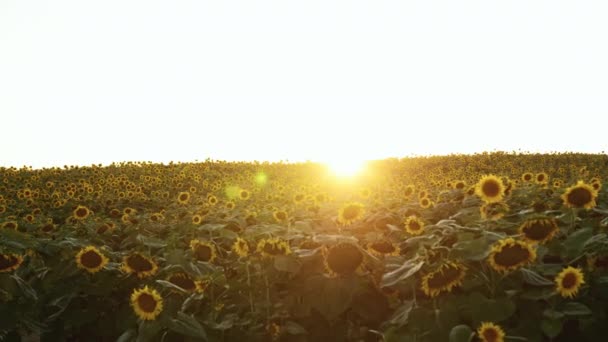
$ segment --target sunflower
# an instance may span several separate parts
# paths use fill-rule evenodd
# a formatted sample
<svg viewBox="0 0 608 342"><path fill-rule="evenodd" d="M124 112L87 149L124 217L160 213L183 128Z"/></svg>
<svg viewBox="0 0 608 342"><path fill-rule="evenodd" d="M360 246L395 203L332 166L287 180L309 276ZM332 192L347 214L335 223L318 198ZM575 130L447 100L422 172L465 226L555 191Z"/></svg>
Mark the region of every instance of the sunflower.
<svg viewBox="0 0 608 342"><path fill-rule="evenodd" d="M581 208L590 209L596 206L596 202L595 201L599 193L591 186L579 180L576 185L567 188L565 192L561 197L565 205L570 208Z"/></svg>
<svg viewBox="0 0 608 342"><path fill-rule="evenodd" d="M291 250L289 244L285 241L281 239L277 238L270 238L268 239L263 239L259 241L257 247L257 251L263 255L261 256L267 257L271 257L279 255L286 255L291 254Z"/></svg>
<svg viewBox="0 0 608 342"><path fill-rule="evenodd" d="M273 212L273 216L276 221L280 223L281 222L287 221L288 217L288 215L286 211L282 210L276 210Z"/></svg>
<svg viewBox="0 0 608 342"><path fill-rule="evenodd" d="M240 257L247 257L249 252L249 246L246 240L242 239L241 237L237 237L237 238L232 247L232 250Z"/></svg>
<svg viewBox="0 0 608 342"><path fill-rule="evenodd" d="M556 220L552 218L545 218L543 219L530 219L524 222L519 228L519 233L524 235L525 240L532 243L540 243L542 244L552 239L557 232L558 228Z"/></svg>
<svg viewBox="0 0 608 342"><path fill-rule="evenodd" d="M2 228L7 229L13 230L17 230L18 226L18 223L15 221L7 221L2 224Z"/></svg>
<svg viewBox="0 0 608 342"><path fill-rule="evenodd" d="M406 218L404 223L406 232L410 234L415 236L420 235L424 232L424 228L425 224L424 223L418 216L413 215Z"/></svg>
<svg viewBox="0 0 608 342"><path fill-rule="evenodd" d="M78 220L85 220L91 213L90 208L89 210L86 206L78 205L76 209L74 209L73 213L73 217L77 219Z"/></svg>
<svg viewBox="0 0 608 342"><path fill-rule="evenodd" d="M576 268L569 266L561 271L555 278L556 288L557 292L563 297L573 298L578 292L581 286L581 285L585 283L582 270L580 268Z"/></svg>
<svg viewBox="0 0 608 342"><path fill-rule="evenodd" d="M481 179L476 186L476 193L484 202L489 203L493 203L502 201L504 194L505 188L500 178L493 175L484 175Z"/></svg>
<svg viewBox="0 0 608 342"><path fill-rule="evenodd" d="M488 220L498 220L502 218L509 210L509 206L503 202L496 202L492 203L487 203L483 204L480 208L480 213L482 218Z"/></svg>
<svg viewBox="0 0 608 342"><path fill-rule="evenodd" d="M403 194L404 198L409 199L411 195L415 192L415 186L413 185L407 185L403 190Z"/></svg>
<svg viewBox="0 0 608 342"><path fill-rule="evenodd" d="M196 214L192 216L191 220L193 224L197 225L201 223L203 218L201 215Z"/></svg>
<svg viewBox="0 0 608 342"><path fill-rule="evenodd" d="M536 174L535 178L535 182L538 184L543 185L548 183L548 181L549 177L548 177L547 173L543 172L539 172L541 173Z"/></svg>
<svg viewBox="0 0 608 342"><path fill-rule="evenodd" d="M194 258L199 261L208 262L212 262L216 259L217 255L215 246L211 242L203 241L196 239L190 241L190 247L192 251Z"/></svg>
<svg viewBox="0 0 608 342"><path fill-rule="evenodd" d="M135 289L131 295L131 304L136 314L140 319L145 320L155 320L161 312L163 308L163 301L161 296L155 289L151 289L146 286L141 289Z"/></svg>
<svg viewBox="0 0 608 342"><path fill-rule="evenodd" d="M504 342L505 333L500 326L490 322L482 322L481 326L477 329L477 333L479 338L482 342Z"/></svg>
<svg viewBox="0 0 608 342"><path fill-rule="evenodd" d="M225 208L229 210L230 210L234 209L235 205L236 204L232 201L227 201L225 204Z"/></svg>
<svg viewBox="0 0 608 342"><path fill-rule="evenodd" d="M338 216L338 223L344 226L351 224L356 221L362 218L364 214L365 209L363 204L356 202L347 202L339 209Z"/></svg>
<svg viewBox="0 0 608 342"><path fill-rule="evenodd" d="M103 255L96 247L92 246L87 246L79 251L76 255L76 262L78 267L85 270L90 273L93 274L101 270L108 262L108 258Z"/></svg>
<svg viewBox="0 0 608 342"><path fill-rule="evenodd" d="M212 206L215 206L218 202L217 196L211 195L207 197L207 203Z"/></svg>
<svg viewBox="0 0 608 342"><path fill-rule="evenodd" d="M521 178L524 182L528 182L532 180L533 178L533 174L530 172L524 172L526 173L522 174Z"/></svg>
<svg viewBox="0 0 608 342"><path fill-rule="evenodd" d="M449 261L444 263L436 270L427 274L422 278L421 287L425 294L430 297L436 297L442 292L451 292L454 287L461 285L466 273L466 269L464 265Z"/></svg>
<svg viewBox="0 0 608 342"><path fill-rule="evenodd" d="M499 241L493 245L489 256L488 257L488 261L491 267L497 271L505 273L519 268L529 263L533 262L536 258L536 252L532 245L526 242L516 240L512 238L506 238Z"/></svg>
<svg viewBox="0 0 608 342"><path fill-rule="evenodd" d="M248 190L242 189L239 194L239 196L241 200L247 200L249 199L251 194L250 193Z"/></svg>
<svg viewBox="0 0 608 342"><path fill-rule="evenodd" d="M135 252L130 255L123 258L123 263L121 267L124 272L129 274L133 273L137 275L140 279L150 276L156 273L158 269L157 265L152 259L145 256L137 252Z"/></svg>
<svg viewBox="0 0 608 342"><path fill-rule="evenodd" d="M385 239L381 239L383 240L376 241L368 244L367 249L370 253L377 255L391 255L395 256L400 254L400 248L394 244L389 240Z"/></svg>
<svg viewBox="0 0 608 342"><path fill-rule="evenodd" d="M192 279L192 278L189 274L182 272L178 272L170 275L167 279L167 281L189 292L196 291L197 287L196 281Z"/></svg>
<svg viewBox="0 0 608 342"><path fill-rule="evenodd" d="M466 187L466 183L464 181L460 180L455 180L457 181L454 181L452 186L453 188L458 190L462 190Z"/></svg>
<svg viewBox="0 0 608 342"><path fill-rule="evenodd" d="M177 200L179 204L187 204L190 200L191 195L190 194L189 192L183 191L178 194Z"/></svg>
<svg viewBox="0 0 608 342"><path fill-rule="evenodd" d="M23 262L23 256L15 254L0 254L0 273L9 272L13 271L20 267L20 266Z"/></svg>
<svg viewBox="0 0 608 342"><path fill-rule="evenodd" d="M324 263L327 271L333 276L346 276L351 275L357 271L362 265L364 260L364 256L359 247L351 243L343 242L332 246L331 248L324 250Z"/></svg>
<svg viewBox="0 0 608 342"><path fill-rule="evenodd" d="M419 203L420 207L425 209L430 207L434 204L433 203L428 197L424 197L420 199L419 198Z"/></svg>
<svg viewBox="0 0 608 342"><path fill-rule="evenodd" d="M293 197L293 201L295 204L299 204L303 202L306 198L305 194L301 193L296 193Z"/></svg>

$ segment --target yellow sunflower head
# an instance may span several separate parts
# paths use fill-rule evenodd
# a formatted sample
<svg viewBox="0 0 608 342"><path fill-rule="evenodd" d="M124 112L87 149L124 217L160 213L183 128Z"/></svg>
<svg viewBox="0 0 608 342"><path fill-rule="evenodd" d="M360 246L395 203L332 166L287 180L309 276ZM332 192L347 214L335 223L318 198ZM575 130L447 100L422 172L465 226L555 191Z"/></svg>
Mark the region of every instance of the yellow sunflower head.
<svg viewBox="0 0 608 342"><path fill-rule="evenodd" d="M429 208L433 205L433 201L427 197L424 197L419 199L419 203L420 207L425 209Z"/></svg>
<svg viewBox="0 0 608 342"><path fill-rule="evenodd" d="M197 285L195 280L188 274L183 272L177 272L170 275L167 279L167 281L189 292L193 292L197 289Z"/></svg>
<svg viewBox="0 0 608 342"><path fill-rule="evenodd" d="M206 262L213 262L217 258L217 254L216 250L215 245L207 241L203 241L196 239L190 241L190 247L194 257L196 260Z"/></svg>
<svg viewBox="0 0 608 342"><path fill-rule="evenodd" d="M484 203L480 208L480 213L482 218L488 220L498 220L502 218L509 211L509 207L506 203L502 202L496 202L492 203Z"/></svg>
<svg viewBox="0 0 608 342"><path fill-rule="evenodd" d="M264 257L273 257L279 255L287 255L291 254L291 250L289 245L287 241L277 238L269 238L267 239L263 239L258 242L257 248L257 252L261 254Z"/></svg>
<svg viewBox="0 0 608 342"><path fill-rule="evenodd" d="M244 189L242 189L239 194L239 198L242 200L247 200L249 199L251 195L249 191Z"/></svg>
<svg viewBox="0 0 608 342"><path fill-rule="evenodd" d="M455 287L461 285L466 273L466 269L464 265L449 261L444 263L436 270L427 274L422 278L421 287L425 294L430 297L436 297L442 292L450 292Z"/></svg>
<svg viewBox="0 0 608 342"><path fill-rule="evenodd" d="M501 179L494 175L484 175L477 184L475 190L476 194L486 203L494 203L502 201L504 194L505 188L503 183Z"/></svg>
<svg viewBox="0 0 608 342"><path fill-rule="evenodd" d="M279 223L287 221L289 217L287 212L284 210L276 210L273 212L273 216L275 220Z"/></svg>
<svg viewBox="0 0 608 342"><path fill-rule="evenodd" d="M232 247L232 250L240 257L247 257L249 253L249 246L248 242L244 239L238 236Z"/></svg>
<svg viewBox="0 0 608 342"><path fill-rule="evenodd" d="M542 185L547 184L549 180L549 176L545 172L541 172L535 175L535 182L538 184Z"/></svg>
<svg viewBox="0 0 608 342"><path fill-rule="evenodd" d="M177 199L178 203L183 205L187 204L190 200L190 198L191 196L189 192L185 191L179 193Z"/></svg>
<svg viewBox="0 0 608 342"><path fill-rule="evenodd" d="M347 202L339 209L338 216L338 224L345 226L351 224L356 221L360 219L364 216L365 209L363 204L356 202Z"/></svg>
<svg viewBox="0 0 608 342"><path fill-rule="evenodd" d="M131 295L131 305L133 308L135 313L140 319L145 320L155 320L161 312L163 308L163 301L161 296L155 289L151 289L146 286L140 289L135 289Z"/></svg>
<svg viewBox="0 0 608 342"><path fill-rule="evenodd" d="M517 269L536 260L536 252L532 245L526 242L516 240L512 238L505 238L494 244L488 257L488 262L492 268L499 272L506 273Z"/></svg>
<svg viewBox="0 0 608 342"><path fill-rule="evenodd" d="M552 218L545 218L541 219L530 219L522 223L519 229L519 233L524 235L524 239L529 242L534 243L538 243L542 244L552 239L557 232L558 228L556 220Z"/></svg>
<svg viewBox="0 0 608 342"><path fill-rule="evenodd" d="M557 292L563 297L572 298L577 295L581 285L585 283L583 273L581 269L568 266L561 271L555 278L556 288Z"/></svg>
<svg viewBox="0 0 608 342"><path fill-rule="evenodd" d="M78 205L76 209L74 209L73 213L73 217L78 220L85 220L91 213L90 208L89 210L86 206Z"/></svg>
<svg viewBox="0 0 608 342"><path fill-rule="evenodd" d="M369 252L375 255L391 255L395 256L400 254L400 248L390 241L391 240L384 239L375 241L368 244L367 249Z"/></svg>
<svg viewBox="0 0 608 342"><path fill-rule="evenodd" d="M157 264L151 259L137 252L136 252L124 257L122 267L123 272L137 275L141 279L153 275L157 272L158 268Z"/></svg>
<svg viewBox="0 0 608 342"><path fill-rule="evenodd" d="M87 246L79 251L76 255L76 262L78 267L87 271L88 272L93 274L101 270L108 262L108 258L103 255L96 247L92 246Z"/></svg>
<svg viewBox="0 0 608 342"><path fill-rule="evenodd" d="M20 266L23 262L23 256L16 254L0 254L0 273L4 273L13 271L20 267Z"/></svg>
<svg viewBox="0 0 608 342"><path fill-rule="evenodd" d="M577 184L566 189L564 193L561 197L565 205L570 208L581 208L590 209L596 206L596 199L599 193L593 187L587 184L582 181L578 181Z"/></svg>
<svg viewBox="0 0 608 342"><path fill-rule="evenodd" d="M7 229L13 230L17 230L18 226L18 223L15 221L7 221L2 224L2 228Z"/></svg>
<svg viewBox="0 0 608 342"><path fill-rule="evenodd" d="M423 221L419 217L415 215L411 215L406 218L404 223L405 229L406 232L410 234L415 236L423 234L425 225Z"/></svg>
<svg viewBox="0 0 608 342"><path fill-rule="evenodd" d="M490 322L482 322L481 326L477 329L477 333L479 338L482 342L503 342L506 334L500 326Z"/></svg>
<svg viewBox="0 0 608 342"><path fill-rule="evenodd" d="M532 181L534 176L533 175L531 172L526 172L522 174L521 178L524 182L528 182Z"/></svg>
<svg viewBox="0 0 608 342"><path fill-rule="evenodd" d="M326 270L333 276L348 276L354 274L362 265L364 261L364 256L359 247L351 243L343 242L332 246L329 248L324 250L324 262Z"/></svg>

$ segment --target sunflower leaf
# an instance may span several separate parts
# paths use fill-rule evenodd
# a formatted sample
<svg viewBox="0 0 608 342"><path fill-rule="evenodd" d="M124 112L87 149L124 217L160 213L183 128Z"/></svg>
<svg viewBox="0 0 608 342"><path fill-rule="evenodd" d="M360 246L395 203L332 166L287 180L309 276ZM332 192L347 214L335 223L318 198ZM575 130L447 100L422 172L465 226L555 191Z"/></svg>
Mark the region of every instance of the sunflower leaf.
<svg viewBox="0 0 608 342"><path fill-rule="evenodd" d="M192 316L186 314L182 312L178 312L176 318L174 318L169 321L169 329L175 332L188 336L197 338L201 338L207 341L207 336L205 330L201 324Z"/></svg>
<svg viewBox="0 0 608 342"><path fill-rule="evenodd" d="M410 260L405 263L397 269L383 275L381 283L381 287L389 287L407 279L417 273L424 264L424 262L420 261L416 263Z"/></svg>
<svg viewBox="0 0 608 342"><path fill-rule="evenodd" d="M545 278L537 273L531 270L522 267L521 271L523 278L525 282L531 285L538 286L550 286L554 285L554 282Z"/></svg>
<svg viewBox="0 0 608 342"><path fill-rule="evenodd" d="M561 310L565 315L572 316L584 316L592 314L592 311L585 305L581 303L577 302L567 302L561 309Z"/></svg>
<svg viewBox="0 0 608 342"><path fill-rule="evenodd" d="M449 342L467 342L471 341L471 340L474 335L474 333L470 327L466 325L457 325L451 329L449 336Z"/></svg>
<svg viewBox="0 0 608 342"><path fill-rule="evenodd" d="M167 288L176 290L183 293L188 293L188 291L168 281L162 280L156 280L156 284L157 283Z"/></svg>

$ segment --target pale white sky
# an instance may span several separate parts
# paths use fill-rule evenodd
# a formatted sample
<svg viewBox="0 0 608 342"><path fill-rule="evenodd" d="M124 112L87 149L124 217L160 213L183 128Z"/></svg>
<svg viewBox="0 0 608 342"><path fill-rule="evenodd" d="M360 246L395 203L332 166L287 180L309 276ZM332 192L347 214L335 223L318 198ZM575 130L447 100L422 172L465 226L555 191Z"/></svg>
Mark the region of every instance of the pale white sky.
<svg viewBox="0 0 608 342"><path fill-rule="evenodd" d="M511 0L507 1L371 1L289 0L267 1L166 1L0 0L0 165L51 165L105 163L127 160L178 161L213 159L240 160L298 160L369 159L416 154L467 153L488 150L576 151L593 152L608 151L607 127L608 98L608 1Z"/></svg>

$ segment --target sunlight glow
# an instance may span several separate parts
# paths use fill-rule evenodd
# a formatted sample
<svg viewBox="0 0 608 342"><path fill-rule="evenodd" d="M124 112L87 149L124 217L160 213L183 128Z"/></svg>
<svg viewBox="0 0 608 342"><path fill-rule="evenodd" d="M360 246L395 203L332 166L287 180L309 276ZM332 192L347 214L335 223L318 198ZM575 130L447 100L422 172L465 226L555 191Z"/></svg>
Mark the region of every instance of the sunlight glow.
<svg viewBox="0 0 608 342"><path fill-rule="evenodd" d="M356 176L362 173L365 168L365 162L361 160L357 160L353 159L352 160L344 159L339 160L335 160L323 162L335 176L343 178L351 178Z"/></svg>

